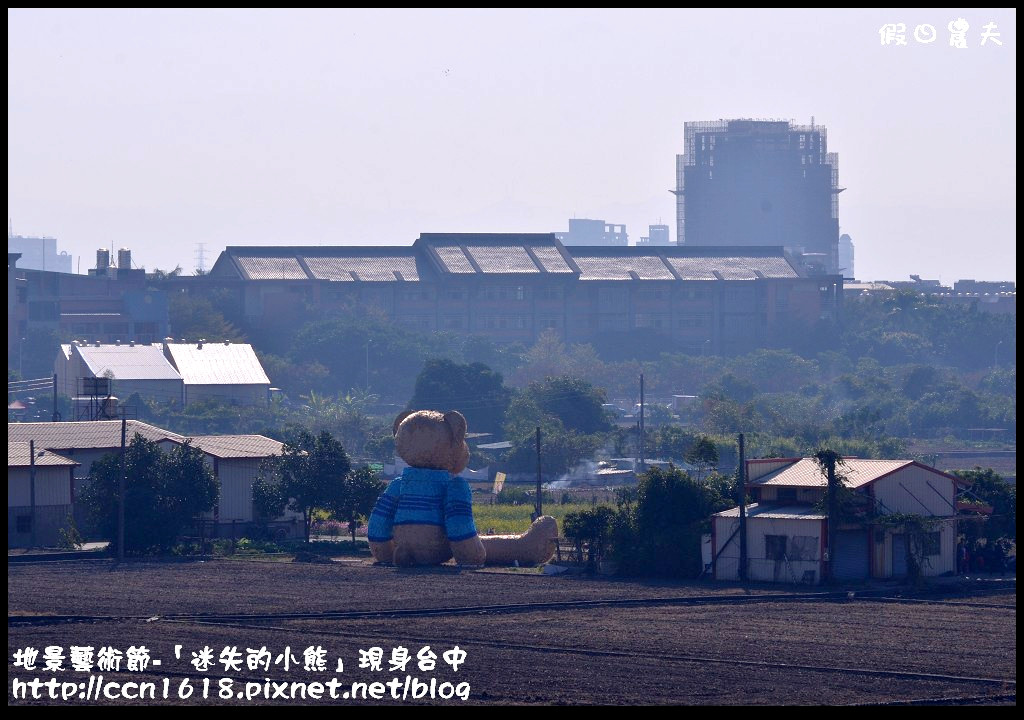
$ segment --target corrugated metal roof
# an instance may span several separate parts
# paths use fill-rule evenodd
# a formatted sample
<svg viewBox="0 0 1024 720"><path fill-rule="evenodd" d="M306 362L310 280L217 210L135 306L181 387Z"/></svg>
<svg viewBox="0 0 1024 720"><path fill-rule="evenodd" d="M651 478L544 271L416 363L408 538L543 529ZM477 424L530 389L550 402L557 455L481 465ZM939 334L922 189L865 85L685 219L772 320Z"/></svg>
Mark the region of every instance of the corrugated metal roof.
<svg viewBox="0 0 1024 720"><path fill-rule="evenodd" d="M536 245L531 247L532 252L537 258L544 270L550 273L574 273L573 269L568 265L563 257L556 247Z"/></svg>
<svg viewBox="0 0 1024 720"><path fill-rule="evenodd" d="M241 343L203 343L200 350L199 344L192 343L182 344L167 344L173 363L186 385L269 385L270 381L250 345Z"/></svg>
<svg viewBox="0 0 1024 720"><path fill-rule="evenodd" d="M98 347L89 345L76 347L72 352L78 352L93 375L101 378L109 371L115 379L126 380L180 380L180 375L165 357L160 346L148 345L102 345Z"/></svg>
<svg viewBox="0 0 1024 720"><path fill-rule="evenodd" d="M683 280L717 280L716 271L726 280L753 280L759 277L770 278L795 278L800 276L784 257L772 256L735 256L725 257L706 256L702 257L667 257L668 261Z"/></svg>
<svg viewBox="0 0 1024 720"><path fill-rule="evenodd" d="M804 520L821 520L826 519L826 515L810 506L795 505L791 506L780 506L764 505L755 503L747 506L746 511L747 518L756 517L767 519ZM739 517L739 506L716 514L719 517Z"/></svg>
<svg viewBox="0 0 1024 720"><path fill-rule="evenodd" d="M439 258L448 272L462 274L475 273L476 271L465 254L460 246L450 245L438 245L433 248Z"/></svg>
<svg viewBox="0 0 1024 720"><path fill-rule="evenodd" d="M252 280L271 280L275 279L284 280L307 279L307 275L295 257L251 256L237 256L237 261L245 276Z"/></svg>
<svg viewBox="0 0 1024 720"><path fill-rule="evenodd" d="M57 450L80 449L102 449L120 447L121 433L121 421L117 420L110 421L15 423L8 423L9 441L27 442L34 439L37 447ZM151 441L172 440L179 442L184 441L184 437L140 421L127 420L127 439L129 443L136 433Z"/></svg>
<svg viewBox="0 0 1024 720"><path fill-rule="evenodd" d="M756 486L782 486L823 488L827 486L827 481L815 460L811 458L802 458L798 462L770 473L749 483ZM847 478L847 487L857 488L872 482L880 477L912 463L912 460L847 459L836 469Z"/></svg>
<svg viewBox="0 0 1024 720"><path fill-rule="evenodd" d="M355 280L385 282L393 282L397 280L395 272L399 272L405 281L416 281L420 279L415 257L411 254L407 256L317 257L304 256L304 259L314 278L336 281L351 281Z"/></svg>
<svg viewBox="0 0 1024 720"><path fill-rule="evenodd" d="M280 455L284 443L261 435L208 435L190 437L192 445L210 455L220 458L259 458Z"/></svg>
<svg viewBox="0 0 1024 720"><path fill-rule="evenodd" d="M9 441L8 458L8 467L29 467L31 463L29 442L15 442ZM37 444L35 466L75 466L81 464L73 460L60 455L52 451L40 448Z"/></svg>
<svg viewBox="0 0 1024 720"><path fill-rule="evenodd" d="M538 273L539 269L524 247L511 245L493 245L491 246L468 246L464 249L470 254L484 273L506 274L519 273Z"/></svg>
<svg viewBox="0 0 1024 720"><path fill-rule="evenodd" d="M612 255L604 256L574 255L574 261L581 271L580 280L632 280L631 270L639 279L648 280L675 280L674 276L659 256L642 256Z"/></svg>

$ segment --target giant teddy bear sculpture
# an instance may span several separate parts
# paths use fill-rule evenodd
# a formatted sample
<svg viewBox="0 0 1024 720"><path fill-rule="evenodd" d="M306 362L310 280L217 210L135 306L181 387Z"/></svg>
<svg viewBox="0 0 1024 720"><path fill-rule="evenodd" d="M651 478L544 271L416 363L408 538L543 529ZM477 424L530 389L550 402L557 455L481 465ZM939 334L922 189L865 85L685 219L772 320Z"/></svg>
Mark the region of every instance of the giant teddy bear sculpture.
<svg viewBox="0 0 1024 720"><path fill-rule="evenodd" d="M460 412L405 411L397 417L393 425L396 453L409 465L400 476L394 479L379 498L370 516L367 530L370 547L376 561L404 566L441 564L452 558L460 565L506 564L535 565L547 562L554 555L558 524L553 517L545 516L536 519L527 533L517 536L479 536L474 523L471 492L467 480L457 476L468 466L469 450L465 441L467 422Z"/></svg>

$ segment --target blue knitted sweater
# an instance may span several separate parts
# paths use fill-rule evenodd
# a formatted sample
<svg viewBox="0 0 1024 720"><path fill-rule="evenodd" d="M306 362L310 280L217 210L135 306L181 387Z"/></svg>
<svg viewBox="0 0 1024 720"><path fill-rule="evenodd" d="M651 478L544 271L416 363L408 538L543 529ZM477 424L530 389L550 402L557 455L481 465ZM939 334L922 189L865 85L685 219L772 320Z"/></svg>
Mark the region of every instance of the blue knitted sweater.
<svg viewBox="0 0 1024 720"><path fill-rule="evenodd" d="M477 533L472 512L472 500L468 482L460 477L452 477L449 472L441 470L407 467L400 476L392 480L385 492L379 497L369 519L367 531L369 541L386 542L392 538L394 525L411 524L435 525L444 528L449 541L459 541L474 537Z"/></svg>

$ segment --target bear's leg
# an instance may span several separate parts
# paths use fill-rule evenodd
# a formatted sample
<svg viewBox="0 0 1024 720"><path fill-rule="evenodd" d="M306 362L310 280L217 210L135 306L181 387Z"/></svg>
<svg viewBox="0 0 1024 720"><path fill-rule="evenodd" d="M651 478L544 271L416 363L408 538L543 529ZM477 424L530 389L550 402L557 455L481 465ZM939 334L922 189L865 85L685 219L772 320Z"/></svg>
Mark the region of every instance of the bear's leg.
<svg viewBox="0 0 1024 720"><path fill-rule="evenodd" d="M525 534L517 536L481 536L488 564L504 564L537 565L545 563L554 555L558 536L557 520L550 516L540 516Z"/></svg>
<svg viewBox="0 0 1024 720"><path fill-rule="evenodd" d="M478 535L467 539L450 543L451 551L456 561L460 565L484 565L486 558L486 551Z"/></svg>
<svg viewBox="0 0 1024 720"><path fill-rule="evenodd" d="M394 553L395 549L393 540L389 540L385 542L369 542L372 555L377 563L382 563L389 564L394 562Z"/></svg>

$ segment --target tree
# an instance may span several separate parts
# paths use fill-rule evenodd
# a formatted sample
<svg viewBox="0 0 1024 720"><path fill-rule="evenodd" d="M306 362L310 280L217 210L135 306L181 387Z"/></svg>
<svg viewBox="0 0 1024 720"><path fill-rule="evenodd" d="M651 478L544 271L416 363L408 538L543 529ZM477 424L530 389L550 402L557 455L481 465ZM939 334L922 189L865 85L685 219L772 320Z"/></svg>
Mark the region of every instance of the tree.
<svg viewBox="0 0 1024 720"><path fill-rule="evenodd" d="M1015 541L1016 535L1016 497L1015 486L1008 483L990 468L976 467L972 470L953 471L954 475L970 483L966 496L972 500L977 500L992 507L992 514L981 523L971 522L964 522L960 524L969 543L973 546L979 538L985 538L989 541L993 542L1005 537Z"/></svg>
<svg viewBox="0 0 1024 720"><path fill-rule="evenodd" d="M350 460L341 443L325 430L315 437L306 430L301 430L297 437L285 443L281 455L266 461L260 476L253 486L253 503L259 514L266 517L278 517L287 509L303 514L305 539L309 541L313 510L319 508L345 507L346 497L345 478L350 469Z"/></svg>
<svg viewBox="0 0 1024 720"><path fill-rule="evenodd" d="M443 412L456 409L466 417L469 428L473 431L495 433L500 432L506 411L509 405L512 393L503 383L503 376L482 363L459 364L447 359L429 359L417 377L412 399L408 403L407 410L431 409Z"/></svg>
<svg viewBox="0 0 1024 720"><path fill-rule="evenodd" d="M222 312L206 297L192 296L182 291L171 295L168 310L170 329L174 336L181 338L196 339L205 339L211 342L227 341L240 341L244 339L242 333L231 323L226 320Z"/></svg>
<svg viewBox="0 0 1024 720"><path fill-rule="evenodd" d="M685 454L685 461L696 469L696 479L699 484L711 472L717 469L719 462L719 455L716 444L706 435L702 435L692 447Z"/></svg>
<svg viewBox="0 0 1024 720"><path fill-rule="evenodd" d="M126 476L125 509L125 550L127 554L142 554L169 550L180 532L200 514L213 508L219 496L219 484L204 459L204 454L187 441L164 453L158 445L136 434L126 449L124 470L119 454L109 454L93 463L90 473L90 480L79 496L100 534L112 539L112 549L116 549L118 531L118 490L122 472Z"/></svg>
<svg viewBox="0 0 1024 720"><path fill-rule="evenodd" d="M340 520L346 520L349 524L353 544L356 538L356 530L371 512L379 496L386 489L387 485L376 472L368 467L362 467L350 471L344 478L344 493L327 507Z"/></svg>
<svg viewBox="0 0 1024 720"><path fill-rule="evenodd" d="M616 511L610 507L601 505L588 510L567 513L563 522L563 535L574 542L577 552L577 557L581 557L583 545L587 545L587 565L592 570L603 556L607 545L611 539L615 523Z"/></svg>
<svg viewBox="0 0 1024 720"><path fill-rule="evenodd" d="M542 381L533 382L513 399L506 417L506 430L513 429L533 428L545 418L557 420L565 429L583 434L589 434L608 431L611 427L603 408L605 398L603 390L584 380L566 375L559 377L549 377Z"/></svg>
<svg viewBox="0 0 1024 720"><path fill-rule="evenodd" d="M635 510L628 507L620 510L612 541L616 557L620 563L620 569L623 573L675 577L697 577L703 570L701 555L701 535L709 527L711 514L731 507L735 503L720 493L717 487L696 482L684 470L671 466L667 469L653 468L640 476Z"/></svg>

